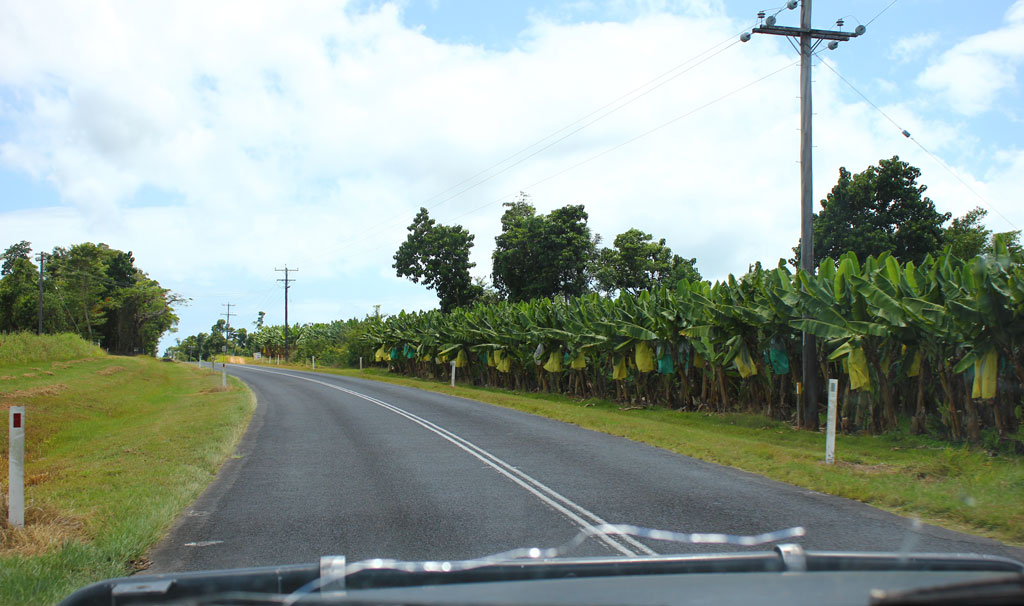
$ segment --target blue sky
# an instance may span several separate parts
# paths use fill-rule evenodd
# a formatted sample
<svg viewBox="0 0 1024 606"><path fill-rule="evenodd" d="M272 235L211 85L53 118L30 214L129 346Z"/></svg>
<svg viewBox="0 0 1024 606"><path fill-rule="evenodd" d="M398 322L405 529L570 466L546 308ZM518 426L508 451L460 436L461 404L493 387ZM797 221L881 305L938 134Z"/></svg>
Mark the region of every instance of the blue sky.
<svg viewBox="0 0 1024 606"><path fill-rule="evenodd" d="M652 232L714 280L789 255L799 229L797 55L784 40L763 35L739 44L736 36L755 23L757 11L783 4L733 0L656 0L493 2L463 0L320 2L294 7L284 3L0 2L0 246L27 239L39 250L91 240L134 252L139 265L167 287L193 300L179 311L181 336L207 330L231 302L236 326L249 326L262 309L271 323L283 322L283 292L276 267L299 267L291 294L290 320L309 323L366 315L378 304L384 314L435 306L435 293L394 276L391 257L421 205L442 223L460 223L476 235L474 274L486 278L503 203L524 190L542 212L569 203L584 203L605 243L632 226ZM825 197L842 165L856 172L895 154L917 166L938 209L960 215L978 204L989 209L988 226L1001 231L1024 226L1017 184L1024 175L1021 74L1024 57L1024 2L912 0L815 1L814 27L830 29L841 16L849 29L870 21L866 35L820 55L900 127L896 127L820 63L815 66L815 197ZM645 92L563 141L514 165L497 163L623 95ZM798 25L798 11L781 11L779 24ZM448 189L497 164L469 187ZM651 91L643 86L665 73L673 76Z"/></svg>

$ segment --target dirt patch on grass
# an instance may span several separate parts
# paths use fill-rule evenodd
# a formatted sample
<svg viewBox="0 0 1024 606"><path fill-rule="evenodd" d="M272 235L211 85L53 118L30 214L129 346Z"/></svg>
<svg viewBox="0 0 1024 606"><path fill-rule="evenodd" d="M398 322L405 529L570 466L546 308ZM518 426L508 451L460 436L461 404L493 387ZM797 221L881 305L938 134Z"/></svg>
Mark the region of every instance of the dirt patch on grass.
<svg viewBox="0 0 1024 606"><path fill-rule="evenodd" d="M28 378L32 378L37 376L37 373L22 373L22 377Z"/></svg>
<svg viewBox="0 0 1024 606"><path fill-rule="evenodd" d="M70 366L81 363L88 362L94 360L94 358L84 358L86 359L81 359L62 361L55 361L51 363L51 368L64 369L69 368Z"/></svg>
<svg viewBox="0 0 1024 606"><path fill-rule="evenodd" d="M220 386L205 388L199 391L197 395L206 395L210 394L227 392L232 390L232 387Z"/></svg>
<svg viewBox="0 0 1024 606"><path fill-rule="evenodd" d="M4 376L0 376L0 381L7 381L14 380L17 378L16 377L8 375L2 375Z"/></svg>
<svg viewBox="0 0 1024 606"><path fill-rule="evenodd" d="M61 513L53 508L36 506L27 507L25 511L25 527L15 528L9 525L7 507L3 505L0 521L0 556L35 556L57 549L72 541L81 541L87 539L84 521Z"/></svg>
<svg viewBox="0 0 1024 606"><path fill-rule="evenodd" d="M867 474L888 474L897 472L898 468L892 465L884 464L864 464L836 461L834 464L836 467Z"/></svg>
<svg viewBox="0 0 1024 606"><path fill-rule="evenodd" d="M107 368L96 371L96 374L103 376L111 375L127 370L125 367L119 366L112 366Z"/></svg>
<svg viewBox="0 0 1024 606"><path fill-rule="evenodd" d="M68 386L61 383L41 386L8 392L4 393L0 393L0 400L8 400L37 397L40 396L55 396L67 390Z"/></svg>

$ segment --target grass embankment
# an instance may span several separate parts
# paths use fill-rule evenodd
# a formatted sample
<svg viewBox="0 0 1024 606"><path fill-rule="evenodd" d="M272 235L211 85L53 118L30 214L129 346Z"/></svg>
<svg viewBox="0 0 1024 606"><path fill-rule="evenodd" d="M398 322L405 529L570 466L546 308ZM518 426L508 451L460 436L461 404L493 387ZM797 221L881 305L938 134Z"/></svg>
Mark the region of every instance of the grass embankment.
<svg viewBox="0 0 1024 606"><path fill-rule="evenodd" d="M150 358L110 357L89 346L88 358L53 354L64 360L6 362L0 365L0 410L6 420L9 405L26 405L26 528L17 530L7 526L7 431L0 438L4 504L0 526L0 604L53 604L76 589L94 581L125 575L146 565L142 558L175 518L205 488L240 437L255 405L250 393L235 380L222 389L220 375L181 364L166 363ZM55 341L35 348L60 352Z"/></svg>
<svg viewBox="0 0 1024 606"><path fill-rule="evenodd" d="M29 333L22 332L10 334L0 334L0 367L44 361L49 362L70 360L102 356L103 352L100 348L85 341L76 335L70 334L47 335L42 337Z"/></svg>
<svg viewBox="0 0 1024 606"><path fill-rule="evenodd" d="M730 466L802 487L855 500L944 527L985 536L1016 545L1024 545L1024 459L994 455L911 434L837 436L835 465L824 465L824 434L794 430L790 425L765 419L761 415L685 413L662 408L623 410L613 402L592 400L583 402L557 395L516 393L498 389L457 385L454 389L444 383L400 377L375 368L364 371L317 368L321 371L389 382L459 396L568 422L582 427L628 438L714 463ZM309 367L281 365L305 370Z"/></svg>

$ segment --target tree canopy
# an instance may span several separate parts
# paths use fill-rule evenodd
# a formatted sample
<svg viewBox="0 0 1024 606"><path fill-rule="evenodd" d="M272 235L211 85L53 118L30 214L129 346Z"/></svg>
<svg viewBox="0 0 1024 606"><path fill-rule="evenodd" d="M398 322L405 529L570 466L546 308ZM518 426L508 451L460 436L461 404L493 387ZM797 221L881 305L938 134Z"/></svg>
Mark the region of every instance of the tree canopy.
<svg viewBox="0 0 1024 606"><path fill-rule="evenodd" d="M591 278L588 270L596 247L587 223L588 215L582 205L569 205L556 209L545 215L537 213L527 196L521 195L518 200L504 204L506 210L501 219L501 232L495 239L495 249L492 256L493 266L492 276L495 287L501 295L512 301L561 296L578 296L588 291Z"/></svg>
<svg viewBox="0 0 1024 606"><path fill-rule="evenodd" d="M46 255L43 276L43 330L48 333L73 332L116 353L154 353L160 337L178 323L172 306L185 302L182 297L166 289L135 266L132 253L113 249L106 245L86 242L66 248L58 247ZM8 248L4 254L4 274L0 282L0 331L34 331L38 328L39 268L30 260L31 244L23 241Z"/></svg>
<svg viewBox="0 0 1024 606"><path fill-rule="evenodd" d="M476 265L468 260L475 237L460 225L450 226L439 224L430 218L427 208L421 208L408 229L409 233L406 240L395 254L393 267L399 277L407 277L415 283L423 282L428 288L437 291L441 310L446 312L474 301L483 290L473 282L469 270Z"/></svg>
<svg viewBox="0 0 1024 606"><path fill-rule="evenodd" d="M943 246L951 246L951 252L960 259L966 260L982 254L992 254L995 249L994 241L996 237L1001 237L1009 249L1015 251L1020 249L1020 230L1017 230L995 234L982 223L983 219L988 215L988 210L976 207L966 212L962 217L953 218L950 226L945 229L943 235Z"/></svg>
<svg viewBox="0 0 1024 606"><path fill-rule="evenodd" d="M650 290L664 284L673 285L683 278L692 281L699 281L701 277L695 266L696 258L687 259L672 253L664 238L654 242L652 235L634 228L616 236L613 248L602 248L598 254L595 264L594 275L600 289L609 293L624 291L635 295L644 290Z"/></svg>
<svg viewBox="0 0 1024 606"><path fill-rule="evenodd" d="M821 205L821 210L812 217L814 241L814 266L826 257L837 259L846 252L853 251L860 258L879 255L886 251L901 262L912 261L919 264L927 254L936 252L942 248L944 235L943 224L951 217L951 213L939 213L931 199L923 195L927 187L916 183L922 172L894 155L891 159L880 159L878 166L870 166L861 173L853 174L844 167L840 168L838 181Z"/></svg>
<svg viewBox="0 0 1024 606"><path fill-rule="evenodd" d="M15 262L19 259L30 260L31 243L23 240L8 247L4 252L2 256L3 261L0 267L0 276L5 276L11 273L13 270Z"/></svg>

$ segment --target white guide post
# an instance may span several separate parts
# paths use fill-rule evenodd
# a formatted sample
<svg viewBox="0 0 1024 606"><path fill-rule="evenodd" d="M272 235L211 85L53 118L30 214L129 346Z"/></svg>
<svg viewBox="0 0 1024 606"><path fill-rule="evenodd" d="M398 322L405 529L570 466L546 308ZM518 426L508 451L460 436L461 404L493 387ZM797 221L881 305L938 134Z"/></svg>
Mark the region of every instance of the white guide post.
<svg viewBox="0 0 1024 606"><path fill-rule="evenodd" d="M451 365L451 387L455 387L456 360L452 360Z"/></svg>
<svg viewBox="0 0 1024 606"><path fill-rule="evenodd" d="M833 465L835 456L835 442L837 407L837 399L838 383L837 379L830 379L828 387L828 404L827 415L826 438L826 449L825 462Z"/></svg>
<svg viewBox="0 0 1024 606"><path fill-rule="evenodd" d="M8 521L11 526L20 528L24 526L24 503L25 423L25 406L10 406L9 411L9 508Z"/></svg>
<svg viewBox="0 0 1024 606"><path fill-rule="evenodd" d="M312 370L314 370L315 372L316 367L315 360L315 356L312 356Z"/></svg>
<svg viewBox="0 0 1024 606"><path fill-rule="evenodd" d="M363 357L360 356L359 359L359 370L362 371L363 369Z"/></svg>
<svg viewBox="0 0 1024 606"><path fill-rule="evenodd" d="M226 387L226 364L222 364L222 387Z"/></svg>

